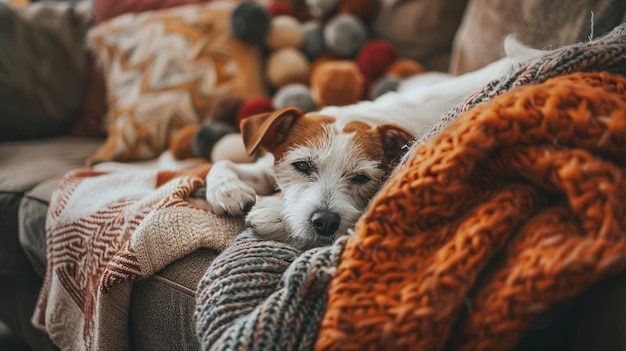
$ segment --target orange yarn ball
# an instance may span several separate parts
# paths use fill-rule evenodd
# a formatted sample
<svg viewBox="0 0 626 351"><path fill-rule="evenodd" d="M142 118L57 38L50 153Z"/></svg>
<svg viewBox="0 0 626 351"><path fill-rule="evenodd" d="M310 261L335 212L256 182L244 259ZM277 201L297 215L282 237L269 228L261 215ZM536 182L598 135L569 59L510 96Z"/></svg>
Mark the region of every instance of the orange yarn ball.
<svg viewBox="0 0 626 351"><path fill-rule="evenodd" d="M318 106L340 106L353 104L359 101L363 94L363 90L364 78L356 63L352 61L342 61L332 60L317 64L311 78L311 95Z"/></svg>
<svg viewBox="0 0 626 351"><path fill-rule="evenodd" d="M417 74L422 73L426 71L425 67L418 62L410 59L398 59L390 64L385 73L386 77L387 76L397 77L401 79L404 79Z"/></svg>

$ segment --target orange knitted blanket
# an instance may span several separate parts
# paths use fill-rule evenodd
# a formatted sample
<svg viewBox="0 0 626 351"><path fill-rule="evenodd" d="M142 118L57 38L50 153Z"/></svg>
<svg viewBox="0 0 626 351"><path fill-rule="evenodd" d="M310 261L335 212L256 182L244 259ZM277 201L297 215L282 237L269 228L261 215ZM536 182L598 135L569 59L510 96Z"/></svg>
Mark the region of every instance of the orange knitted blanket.
<svg viewBox="0 0 626 351"><path fill-rule="evenodd" d="M626 267L626 111L626 78L606 73L581 73L551 79L544 83L519 87L461 115L437 135L414 149L408 161L374 199L370 209L356 225L356 234L348 239L337 269L328 288L328 301L316 344L317 350L436 350L446 347L457 350L499 350L514 347L536 317L552 305L579 294L601 279Z"/></svg>

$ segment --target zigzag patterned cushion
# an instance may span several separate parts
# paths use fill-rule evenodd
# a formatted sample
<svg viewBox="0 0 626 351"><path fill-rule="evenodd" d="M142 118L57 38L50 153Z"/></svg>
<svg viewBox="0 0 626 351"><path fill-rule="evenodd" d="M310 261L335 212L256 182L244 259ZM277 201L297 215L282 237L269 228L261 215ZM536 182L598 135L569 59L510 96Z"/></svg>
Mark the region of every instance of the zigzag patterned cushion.
<svg viewBox="0 0 626 351"><path fill-rule="evenodd" d="M88 160L89 164L107 161L123 161L147 159L158 156L167 146L170 136L182 126L199 121L208 112L216 98L228 94L236 94L246 98L253 98L267 95L262 78L262 64L260 49L235 39L229 32L229 19L236 2L226 1L216 1L208 3L189 5L174 8L120 16L94 27L88 35L88 43L99 59L106 82L109 112L107 117L108 137L103 146Z"/></svg>

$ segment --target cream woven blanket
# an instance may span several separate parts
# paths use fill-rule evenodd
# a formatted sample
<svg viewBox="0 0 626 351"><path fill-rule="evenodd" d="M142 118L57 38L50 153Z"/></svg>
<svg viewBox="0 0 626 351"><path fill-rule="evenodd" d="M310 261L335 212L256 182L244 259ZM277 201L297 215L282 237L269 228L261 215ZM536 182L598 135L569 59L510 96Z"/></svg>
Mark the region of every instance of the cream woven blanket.
<svg viewBox="0 0 626 351"><path fill-rule="evenodd" d="M33 319L35 325L50 335L53 342L63 350L125 350L130 348L128 337L128 312L133 281L148 277L172 262L202 247L222 250L231 243L233 237L243 229L243 220L231 218L218 218L208 210L194 206L189 198L190 194L201 185L209 167L205 166L186 171L163 171L151 170L106 172L89 169L82 169L67 173L52 196L46 226L48 264L46 276Z"/></svg>

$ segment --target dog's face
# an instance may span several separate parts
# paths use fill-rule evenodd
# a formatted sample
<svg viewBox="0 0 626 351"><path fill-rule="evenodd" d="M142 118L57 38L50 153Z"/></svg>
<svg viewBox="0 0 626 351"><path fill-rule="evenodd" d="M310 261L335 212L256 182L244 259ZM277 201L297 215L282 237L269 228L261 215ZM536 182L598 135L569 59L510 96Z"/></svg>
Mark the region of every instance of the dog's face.
<svg viewBox="0 0 626 351"><path fill-rule="evenodd" d="M304 115L296 108L287 108L273 113L246 118L242 124L242 135L249 153L259 148L274 154L276 179L278 186L282 192L285 205L283 214L285 223L293 239L306 248L331 244L337 236L346 234L366 208L369 202L404 151L402 147L414 137L411 133L396 125L381 125L373 128L362 122L352 122L339 130L333 117L317 115Z"/></svg>

